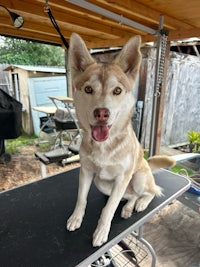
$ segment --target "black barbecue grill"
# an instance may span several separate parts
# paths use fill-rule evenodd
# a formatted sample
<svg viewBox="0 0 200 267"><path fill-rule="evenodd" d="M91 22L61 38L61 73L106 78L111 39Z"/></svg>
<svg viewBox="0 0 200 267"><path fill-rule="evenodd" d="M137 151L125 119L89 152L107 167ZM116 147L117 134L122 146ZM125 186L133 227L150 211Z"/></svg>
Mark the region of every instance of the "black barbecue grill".
<svg viewBox="0 0 200 267"><path fill-rule="evenodd" d="M11 156L7 153L5 151L5 139L13 139L18 137L21 135L22 123L22 104L18 101L16 100L8 94L1 89L0 90L0 163L4 162L9 161L11 160Z"/></svg>

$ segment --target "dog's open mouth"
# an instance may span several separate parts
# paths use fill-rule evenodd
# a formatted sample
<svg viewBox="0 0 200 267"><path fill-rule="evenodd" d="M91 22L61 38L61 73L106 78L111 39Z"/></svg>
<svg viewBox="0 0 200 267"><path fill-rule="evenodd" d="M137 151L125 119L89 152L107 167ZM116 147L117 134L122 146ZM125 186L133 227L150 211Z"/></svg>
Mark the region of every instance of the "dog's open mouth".
<svg viewBox="0 0 200 267"><path fill-rule="evenodd" d="M111 127L111 125L108 125L105 124L101 125L97 125L91 126L92 134L93 139L96 141L101 142L105 141L108 137L109 135L109 131Z"/></svg>

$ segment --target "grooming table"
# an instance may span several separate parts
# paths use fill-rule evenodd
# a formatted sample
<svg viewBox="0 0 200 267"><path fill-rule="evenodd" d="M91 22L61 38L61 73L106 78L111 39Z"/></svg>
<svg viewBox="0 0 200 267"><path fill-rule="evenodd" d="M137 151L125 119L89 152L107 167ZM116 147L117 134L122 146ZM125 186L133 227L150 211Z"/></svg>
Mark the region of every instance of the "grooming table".
<svg viewBox="0 0 200 267"><path fill-rule="evenodd" d="M76 202L78 187L78 179L79 167L72 170L54 175L33 183L0 193L0 252L0 265L10 267L33 266L42 267L73 267L78 266L85 267L93 262L121 240L137 229L141 228L144 223L151 219L154 215L168 204L179 196L190 187L190 181L186 178L172 173L166 170L159 170L154 175L157 184L163 187L165 196L160 198L154 198L147 209L140 213L134 213L131 218L126 220L120 217L121 209L124 203L120 204L114 217L112 224L108 242L99 248L92 248L92 236L97 224L102 209L106 203L107 198L102 194L92 185L88 198L88 203L84 219L81 228L73 232L66 231L66 221L73 211Z"/></svg>

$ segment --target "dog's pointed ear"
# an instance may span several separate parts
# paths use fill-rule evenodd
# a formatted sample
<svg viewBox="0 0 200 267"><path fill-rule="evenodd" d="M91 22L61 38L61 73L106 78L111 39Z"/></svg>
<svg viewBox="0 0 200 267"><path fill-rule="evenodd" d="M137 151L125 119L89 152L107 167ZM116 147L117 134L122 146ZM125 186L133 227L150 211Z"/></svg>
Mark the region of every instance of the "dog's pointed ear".
<svg viewBox="0 0 200 267"><path fill-rule="evenodd" d="M84 41L83 40L78 34L74 33L73 33L70 38L69 58L69 60L72 74L72 78L84 71L88 66L94 63L95 63L95 61L89 53Z"/></svg>
<svg viewBox="0 0 200 267"><path fill-rule="evenodd" d="M136 77L139 71L141 60L142 56L141 55L140 49L141 43L141 38L138 34L137 36L132 37L124 46L119 54L116 58L113 63L114 63L120 66L123 71L129 78L130 79L135 80Z"/></svg>

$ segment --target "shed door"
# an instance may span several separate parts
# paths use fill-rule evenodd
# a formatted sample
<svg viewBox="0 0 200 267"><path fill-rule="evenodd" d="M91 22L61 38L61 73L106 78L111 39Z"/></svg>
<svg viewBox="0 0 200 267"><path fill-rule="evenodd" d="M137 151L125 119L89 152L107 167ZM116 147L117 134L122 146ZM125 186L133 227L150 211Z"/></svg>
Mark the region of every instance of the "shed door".
<svg viewBox="0 0 200 267"><path fill-rule="evenodd" d="M49 77L35 78L30 78L28 81L29 85L30 103L32 115L34 131L35 134L38 135L40 130L40 118L46 116L46 114L33 110L32 107L37 106L52 106L54 105L50 99L49 100L49 96L67 96L67 89L66 76L59 76L51 77L53 76Z"/></svg>

